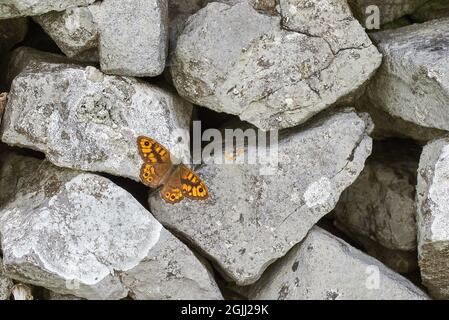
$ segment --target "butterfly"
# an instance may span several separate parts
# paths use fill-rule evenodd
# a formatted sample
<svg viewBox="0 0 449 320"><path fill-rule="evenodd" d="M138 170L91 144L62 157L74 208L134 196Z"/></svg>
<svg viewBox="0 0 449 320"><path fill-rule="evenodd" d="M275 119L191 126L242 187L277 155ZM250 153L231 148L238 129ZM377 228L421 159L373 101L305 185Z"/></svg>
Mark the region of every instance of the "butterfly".
<svg viewBox="0 0 449 320"><path fill-rule="evenodd" d="M141 167L140 176L142 183L152 188L156 188L162 185L161 196L167 203L174 204L183 200L184 196L193 200L206 200L209 196L208 189L203 181L191 170L183 164L173 164L170 152L162 145L153 139L143 136L138 136L137 141L138 149L141 156L145 162Z"/></svg>

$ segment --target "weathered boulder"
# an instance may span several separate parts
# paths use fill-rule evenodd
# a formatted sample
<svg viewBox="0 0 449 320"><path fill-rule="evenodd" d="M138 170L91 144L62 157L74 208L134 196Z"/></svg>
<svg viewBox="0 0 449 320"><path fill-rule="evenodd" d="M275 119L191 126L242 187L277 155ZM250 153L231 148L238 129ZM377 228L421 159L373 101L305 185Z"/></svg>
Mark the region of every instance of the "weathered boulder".
<svg viewBox="0 0 449 320"><path fill-rule="evenodd" d="M168 37L168 7L167 0L104 0L94 14L94 18L99 27L100 39L100 62L102 71L106 73L133 76L157 76L163 72L167 55Z"/></svg>
<svg viewBox="0 0 449 320"><path fill-rule="evenodd" d="M449 43L444 35L449 33L449 19L442 19L391 30L374 33L372 37L385 57L382 65L369 85L367 91L368 98L373 102L373 106L377 107L394 116L423 127L449 130L449 113L447 113L447 105L449 101Z"/></svg>
<svg viewBox="0 0 449 320"><path fill-rule="evenodd" d="M0 209L0 225L1 245L6 275L17 280L46 288L61 294L69 294L90 299L119 299L129 295L138 299L220 299L221 295L212 277L204 266L186 246L161 226L159 222L127 192L104 177L55 167L48 162L31 159L25 160L15 154L8 154L5 162L27 161L34 174L22 176L18 171L12 173L21 177L15 186L15 197Z"/></svg>
<svg viewBox="0 0 449 320"><path fill-rule="evenodd" d="M3 0L0 4L0 19L6 19L15 17L40 15L41 14L52 11L62 11L68 8L76 6L84 6L94 2L96 0L61 0L57 1L47 0Z"/></svg>
<svg viewBox="0 0 449 320"><path fill-rule="evenodd" d="M377 143L373 154L367 161L364 169L357 179L342 195L339 202L334 211L337 227L350 234L355 236L365 247L371 253L395 270L406 273L412 271L416 266L416 224L415 219L416 213L415 198L416 173L418 168L419 150L396 144L384 145ZM382 254L380 249L364 238L370 239L386 249L386 253ZM390 251L402 251L397 253L398 263L394 261L395 255ZM411 257L411 262L405 259ZM388 260L382 260L383 256Z"/></svg>
<svg viewBox="0 0 449 320"><path fill-rule="evenodd" d="M0 300L9 300L11 295L11 290L14 284L12 280L4 275L3 268L3 263L1 257L0 258Z"/></svg>
<svg viewBox="0 0 449 320"><path fill-rule="evenodd" d="M251 290L250 299L307 300L383 300L421 300L428 299L427 295L405 278L392 271L376 260L354 248L342 240L315 226L302 243L297 245L284 257L280 259L270 267L259 281Z"/></svg>
<svg viewBox="0 0 449 320"><path fill-rule="evenodd" d="M173 55L171 72L174 83L180 95L192 102L219 112L234 114L262 129L269 129L293 127L304 122L314 115L332 105L353 99L358 94L358 90L370 77L381 63L381 56L360 25L352 16L348 6L343 1L325 0L319 2L283 0L279 2L280 14L271 15L258 11L245 0L226 3L212 2L191 17L177 41L177 45Z"/></svg>
<svg viewBox="0 0 449 320"><path fill-rule="evenodd" d="M445 299L449 298L449 222L448 214L449 202L449 185L448 181L449 169L449 138L445 137L434 141L426 145L421 156L418 173L418 177L416 201L418 212L417 218L418 226L418 245L419 261L423 283L429 290L432 296Z"/></svg>
<svg viewBox="0 0 449 320"><path fill-rule="evenodd" d="M98 27L94 20L90 7L74 7L61 12L57 12L53 11L46 14L34 17L34 19L55 42L64 54L71 58L96 62L99 58L97 49L99 40ZM94 6L99 6L95 4Z"/></svg>
<svg viewBox="0 0 449 320"><path fill-rule="evenodd" d="M0 75L0 81L9 87L15 77L25 69L29 65L41 62L54 63L80 63L76 61L71 59L70 59L65 56L58 54L51 53L34 49L35 48L21 46L13 50L8 56L4 73Z"/></svg>
<svg viewBox="0 0 449 320"><path fill-rule="evenodd" d="M90 171L99 171L138 180L142 161L138 152L136 141L137 136L144 135L154 138L168 148L180 159L188 161L190 155L188 129L190 125L192 106L172 93L153 85L130 78L105 75L93 67L83 67L72 65L40 63L30 65L13 81L1 129L1 140L7 144L34 149L45 153L48 160L59 166Z"/></svg>
<svg viewBox="0 0 449 320"><path fill-rule="evenodd" d="M272 262L286 253L292 246L301 241L311 227L321 218L334 208L342 191L354 182L364 165L365 160L371 152L371 139L368 135L371 129L371 121L348 109L317 120L303 128L283 133L278 145L279 155L279 164L275 172L264 174L264 164L253 164L243 161L248 154L255 151L251 145L235 156L236 163L223 165L210 163L200 168L198 172L209 188L210 198L205 201L192 201L186 200L175 205L166 204L157 193L150 196L150 208L159 221L197 247L211 259L226 277L243 286L255 282Z"/></svg>

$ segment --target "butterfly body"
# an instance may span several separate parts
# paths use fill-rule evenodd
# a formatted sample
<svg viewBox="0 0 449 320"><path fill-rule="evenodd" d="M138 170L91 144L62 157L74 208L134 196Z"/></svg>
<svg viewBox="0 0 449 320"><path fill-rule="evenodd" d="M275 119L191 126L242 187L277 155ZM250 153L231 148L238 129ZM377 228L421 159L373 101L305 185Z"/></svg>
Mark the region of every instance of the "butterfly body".
<svg viewBox="0 0 449 320"><path fill-rule="evenodd" d="M209 195L207 187L201 179L191 170L183 164L175 164L172 162L170 152L164 147L153 139L143 136L138 136L137 141L140 155L145 161L141 169L140 176L141 181L146 185L152 188L156 188L163 186L161 192L161 197L167 202L173 204L180 202L186 197L195 200L202 200L207 199Z"/></svg>

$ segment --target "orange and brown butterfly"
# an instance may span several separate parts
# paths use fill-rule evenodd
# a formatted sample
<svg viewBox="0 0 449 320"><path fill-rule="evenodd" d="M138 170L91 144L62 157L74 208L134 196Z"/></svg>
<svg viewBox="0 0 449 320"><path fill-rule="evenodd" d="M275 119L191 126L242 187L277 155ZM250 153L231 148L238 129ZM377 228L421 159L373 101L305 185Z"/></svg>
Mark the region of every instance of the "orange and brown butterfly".
<svg viewBox="0 0 449 320"><path fill-rule="evenodd" d="M0 122L2 117L5 107L6 107L7 99L8 94L5 92L1 93L0 94Z"/></svg>
<svg viewBox="0 0 449 320"><path fill-rule="evenodd" d="M183 164L174 164L171 159L171 154L165 147L153 139L143 136L138 136L137 141L138 148L141 156L145 162L142 166L140 173L140 178L143 183L152 188L156 188L163 185L161 192L161 196L167 203L174 204L179 202L186 197L195 200L206 200L209 196L208 189L205 184L198 176L198 175Z"/></svg>

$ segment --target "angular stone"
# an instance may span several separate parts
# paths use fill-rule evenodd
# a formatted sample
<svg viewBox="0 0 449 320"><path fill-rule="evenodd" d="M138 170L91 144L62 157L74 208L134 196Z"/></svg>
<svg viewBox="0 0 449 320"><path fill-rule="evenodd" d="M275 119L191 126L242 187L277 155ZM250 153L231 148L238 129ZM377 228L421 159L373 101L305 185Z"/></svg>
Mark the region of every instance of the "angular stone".
<svg viewBox="0 0 449 320"><path fill-rule="evenodd" d="M297 245L284 257L280 259L268 269L261 279L251 290L250 299L307 300L424 300L429 297L405 278L392 271L376 260L354 248L342 240L315 226L302 243Z"/></svg>
<svg viewBox="0 0 449 320"><path fill-rule="evenodd" d="M449 131L449 115L446 111L449 100L449 42L443 35L449 33L449 19L443 19L372 34L373 39L377 42L379 50L384 54L384 60L381 67L369 85L367 91L368 98L372 101L374 106L378 107L391 115L423 127L435 128Z"/></svg>
<svg viewBox="0 0 449 320"><path fill-rule="evenodd" d="M52 12L42 15L33 18L55 42L64 54L71 58L74 58L96 62L99 58L97 50L98 44L98 27L95 22L91 10L87 7L78 7L68 9L62 12Z"/></svg>
<svg viewBox="0 0 449 320"><path fill-rule="evenodd" d="M68 294L90 299L120 299L129 295L139 299L221 299L221 294L213 279L205 267L186 246L161 226L157 220L128 193L104 177L55 167L46 161L30 160L34 174L21 177L16 186L14 199L0 209L0 234L6 275L17 280L43 287L61 294ZM6 161L14 162L21 161L21 157L11 154Z"/></svg>
<svg viewBox="0 0 449 320"><path fill-rule="evenodd" d="M2 141L11 145L31 148L45 153L48 160L59 166L90 171L98 171L139 180L139 171L143 162L138 152L136 141L137 136L144 135L151 137L163 144L177 157L188 163L190 155L188 135L191 117L192 106L172 93L153 85L130 78L105 75L93 67L82 67L70 65L41 63L31 65L13 81L6 110L3 118L1 134Z"/></svg>
<svg viewBox="0 0 449 320"><path fill-rule="evenodd" d="M413 13L412 18L415 21L419 22L423 22L434 19L439 19L449 17L449 2L446 0L433 0L427 2Z"/></svg>
<svg viewBox="0 0 449 320"><path fill-rule="evenodd" d="M374 139L379 140L387 138L396 138L411 139L423 143L445 135L446 131L434 128L424 127L391 115L379 107L376 107L376 102L369 99L366 94L355 102L355 107L360 112L365 112L369 114L374 124L374 129L371 135Z"/></svg>
<svg viewBox="0 0 449 320"><path fill-rule="evenodd" d="M186 22L188 18L202 8L203 4L206 0L168 0L168 10L169 26L170 32L169 30L170 38L169 36L170 44L170 51L174 50L176 46L176 42L177 38L184 28Z"/></svg>
<svg viewBox="0 0 449 320"><path fill-rule="evenodd" d="M363 168L365 160L371 152L371 139L368 135L371 129L370 120L359 116L351 110L344 110L315 121L308 126L295 131L284 133L279 142L279 166L273 174L265 173L263 164L234 163L225 165L219 164L208 164L197 170L209 188L210 198L205 201L193 201L185 200L174 206L164 202L157 192L150 196L150 207L158 220L204 252L224 275L241 285L245 285L255 282L272 262L286 253L292 246L301 241L311 227L321 218L334 208L342 191L352 183ZM245 153L254 152L254 145L239 154L237 161L243 160Z"/></svg>
<svg viewBox="0 0 449 320"><path fill-rule="evenodd" d="M13 50L9 56L7 61L6 72L2 75L0 75L0 80L9 87L11 84L14 78L28 66L34 64L41 62L54 63L75 63L83 65L83 64L77 61L70 59L63 55L46 52L34 49L35 48L21 46Z"/></svg>
<svg viewBox="0 0 449 320"><path fill-rule="evenodd" d="M417 220L418 224L418 245L419 261L423 283L429 290L433 297L446 299L449 298L449 219L447 213L449 209L449 186L448 182L449 168L449 136L433 141L426 145L421 156L418 173L418 179L416 195L416 203L418 210Z"/></svg>
<svg viewBox="0 0 449 320"><path fill-rule="evenodd" d="M0 300L9 300L9 299L11 295L11 290L14 284L12 280L4 275L3 272L3 263L1 257L0 258Z"/></svg>
<svg viewBox="0 0 449 320"><path fill-rule="evenodd" d="M22 41L26 34L28 28L28 24L26 18L18 18L16 19L0 20L0 57L14 47L14 45Z"/></svg>
<svg viewBox="0 0 449 320"><path fill-rule="evenodd" d="M242 119L264 129L286 128L298 125L329 106L353 99L358 94L358 90L370 77L380 64L382 58L358 22L353 18L348 7L339 1L327 0L320 5L305 1L280 0L280 15L270 15L257 11L245 0L234 3L211 3L191 17L179 38L173 58L171 70L173 81L179 93L188 100L216 111L238 115Z"/></svg>
<svg viewBox="0 0 449 320"><path fill-rule="evenodd" d="M2 3L0 3L0 19L4 19L23 16L31 16L43 14L47 12L54 11L62 11L68 8L76 6L84 6L94 2L96 0L60 0L56 1L48 0L2 0Z"/></svg>
<svg viewBox="0 0 449 320"><path fill-rule="evenodd" d="M146 76L157 76L163 72L167 55L168 35L168 6L166 0L104 0L94 14L94 18L99 27L100 37L100 61L102 71L106 73L141 77Z"/></svg>
<svg viewBox="0 0 449 320"><path fill-rule="evenodd" d="M415 218L416 212L415 197L416 174L418 167L419 151L407 148L397 144L388 146L378 143L374 153L367 161L364 169L358 178L348 189L344 191L335 210L335 217L339 224L343 225L348 231L357 235L367 237L387 248L393 250L412 251L416 249L416 225Z"/></svg>
<svg viewBox="0 0 449 320"><path fill-rule="evenodd" d="M352 9L355 15L363 26L366 26L366 22L369 17L373 14L373 10L366 10L371 6L376 6L379 10L379 16L381 25L411 14L428 0L393 0L395 1L387 0L347 0Z"/></svg>

